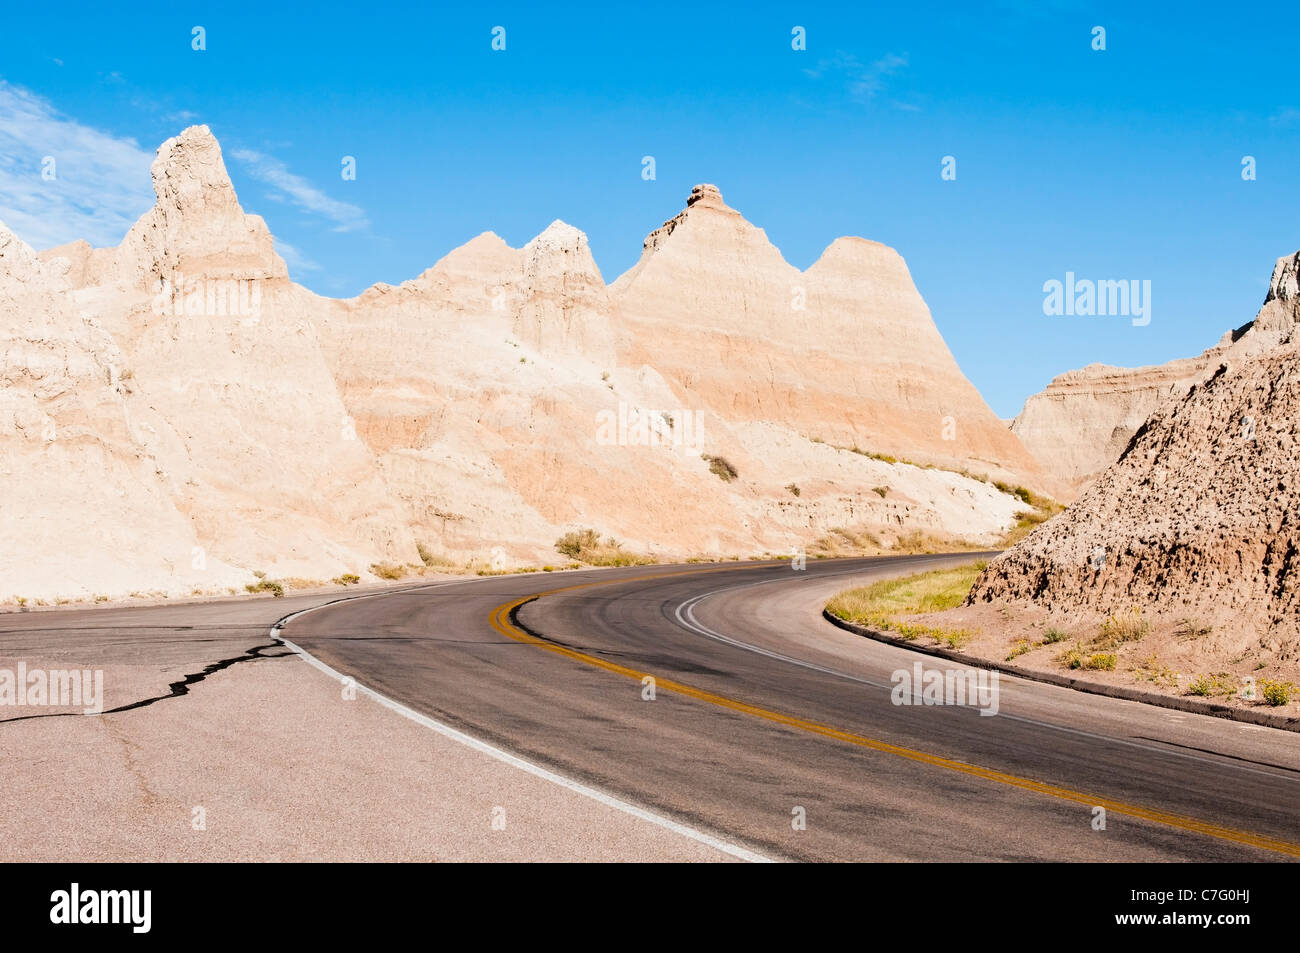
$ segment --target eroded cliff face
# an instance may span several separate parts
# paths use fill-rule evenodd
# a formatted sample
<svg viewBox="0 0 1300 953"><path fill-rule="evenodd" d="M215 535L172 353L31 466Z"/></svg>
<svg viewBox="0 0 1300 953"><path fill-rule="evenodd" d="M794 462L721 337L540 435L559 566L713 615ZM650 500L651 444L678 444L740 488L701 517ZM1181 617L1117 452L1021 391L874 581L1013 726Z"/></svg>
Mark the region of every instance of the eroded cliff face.
<svg viewBox="0 0 1300 953"><path fill-rule="evenodd" d="M215 141L206 127L194 127L162 145L152 171L158 204L132 228L118 249L94 250L76 243L9 266L8 275L31 273L25 293L4 295L7 315L17 309L25 352L10 352L5 399L51 420L54 439L36 440L30 428L8 440L12 483L31 495L19 517L26 526L40 526L46 541L6 531L3 551L14 559L3 575L11 589L31 598L72 597L137 590L175 593L251 582L253 570L318 577L384 557L415 557L414 544L364 442L342 438L345 410L315 336L312 295L291 284L263 221L240 210ZM33 368L46 368L37 386Z"/></svg>
<svg viewBox="0 0 1300 953"><path fill-rule="evenodd" d="M1068 510L992 562L971 593L971 600L1033 603L1052 610L1109 613L1135 606L1170 615L1197 615L1223 624L1284 660L1294 659L1300 649L1300 444L1300 331L1296 330L1295 255L1279 261L1271 290L1255 326L1217 353L1206 376L1165 401L1138 427L1118 458L1079 497Z"/></svg>
<svg viewBox="0 0 1300 953"><path fill-rule="evenodd" d="M1242 360L1277 347L1296 325L1298 318L1297 272L1300 263L1300 252L1277 260L1265 301L1254 321L1224 335L1216 345L1197 356L1152 366L1125 368L1096 364L1062 374L1051 381L1045 390L1030 397L1010 428L1046 471L1076 491L1115 461L1143 422L1166 402L1183 397L1195 383L1205 380L1223 361Z"/></svg>
<svg viewBox="0 0 1300 953"><path fill-rule="evenodd" d="M684 212L650 237L641 263L607 288L581 231L558 220L519 250L486 232L402 286L378 285L345 302L320 297L292 283L263 220L241 209L215 139L204 126L164 142L152 170L157 201L116 248L94 249L80 241L38 254L0 230L0 383L0 454L13 502L0 517L0 574L15 595L44 599L239 587L259 572L323 579L381 562L417 563L416 543L455 560L490 557L505 564L556 562L556 537L588 525L661 558L796 551L838 526L868 530L887 544L916 529L991 543L1024 506L1015 498L953 472L890 463L834 447L836 443L1003 476L1041 488L1034 464L959 373L896 252L870 241L840 238L807 273L794 268L711 187L697 187ZM724 480L714 457L725 457L738 476Z"/></svg>
<svg viewBox="0 0 1300 953"><path fill-rule="evenodd" d="M761 420L836 444L1015 479L1043 491L1052 482L965 379L940 335L899 253L884 245L859 238L838 238L806 272L790 266L762 232L725 203L715 186L701 184L693 192L684 211L647 236L640 261L612 285L620 360L657 367L684 402L753 420Z"/></svg>

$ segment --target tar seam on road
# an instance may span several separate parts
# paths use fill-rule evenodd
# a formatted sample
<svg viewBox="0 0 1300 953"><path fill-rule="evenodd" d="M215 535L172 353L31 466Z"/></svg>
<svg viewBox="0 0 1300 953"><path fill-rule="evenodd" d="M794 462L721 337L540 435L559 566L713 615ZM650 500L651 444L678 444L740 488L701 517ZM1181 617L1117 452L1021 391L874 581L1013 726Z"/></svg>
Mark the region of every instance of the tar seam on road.
<svg viewBox="0 0 1300 953"><path fill-rule="evenodd" d="M183 696L189 694L189 687L205 680L208 676L242 662L287 657L286 655L267 655L261 654L267 650L281 647L280 641L277 641L252 647L240 655L217 661L206 666L199 672L186 675L180 680L169 684L167 694L151 697L95 713L75 712L55 712L23 716L0 720L0 724L42 718L72 716L79 717L101 717L105 715L129 711L149 706L160 701Z"/></svg>
<svg viewBox="0 0 1300 953"><path fill-rule="evenodd" d="M490 622L497 631L514 640L539 647L587 665L640 681L653 676L657 688L785 726L884 753L1028 791L1093 807L1100 806L1111 812L1163 824L1175 828L1300 858L1300 844L1232 828L1174 813L1089 794L859 735L803 718L774 711L621 665L553 642L524 628L517 618L517 610L527 603L546 596L599 586L719 571L715 570L697 570L591 582L542 591L502 604L492 611Z"/></svg>

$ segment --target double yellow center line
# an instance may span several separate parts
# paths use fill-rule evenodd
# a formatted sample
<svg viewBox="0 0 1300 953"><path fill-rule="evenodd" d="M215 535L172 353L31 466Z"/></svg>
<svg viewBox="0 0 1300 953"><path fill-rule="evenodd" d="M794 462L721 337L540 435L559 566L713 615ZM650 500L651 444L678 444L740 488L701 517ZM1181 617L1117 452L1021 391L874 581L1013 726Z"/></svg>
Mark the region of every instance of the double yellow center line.
<svg viewBox="0 0 1300 953"><path fill-rule="evenodd" d="M639 681L652 676L657 688L776 724L973 777L1072 802L1173 827L1177 829L1300 858L1300 844L1240 830L1159 809L1142 806L1082 792L863 736L801 717L778 712L632 668L536 637L513 623L512 614L524 604L551 595L596 587L681 576L754 569L746 566L623 577L556 588L528 595L495 607L489 618L494 630L515 641L532 645L592 667Z"/></svg>

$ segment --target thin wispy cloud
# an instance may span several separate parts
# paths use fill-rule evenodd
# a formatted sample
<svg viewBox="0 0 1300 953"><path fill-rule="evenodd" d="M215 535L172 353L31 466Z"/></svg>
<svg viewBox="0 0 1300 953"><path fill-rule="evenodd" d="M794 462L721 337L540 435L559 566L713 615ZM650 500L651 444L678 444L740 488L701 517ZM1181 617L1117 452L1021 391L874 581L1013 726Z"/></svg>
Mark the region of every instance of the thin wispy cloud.
<svg viewBox="0 0 1300 953"><path fill-rule="evenodd" d="M274 189L267 197L279 201L288 201L303 211L334 223L334 232L349 232L367 228L370 223L364 211L359 206L333 199L301 176L291 172L281 160L251 149L236 149L231 155L244 166L252 177Z"/></svg>
<svg viewBox="0 0 1300 953"><path fill-rule="evenodd" d="M869 63L863 63L856 55L842 51L836 51L832 57L819 60L816 66L804 70L805 74L814 79L830 79L842 82L850 97L859 102L869 103L886 90L889 80L908 66L907 54L888 53ZM895 102L899 108L918 108Z"/></svg>
<svg viewBox="0 0 1300 953"><path fill-rule="evenodd" d="M1281 128L1289 128L1300 125L1300 109L1292 107L1288 107L1280 110L1269 117L1269 122L1274 126Z"/></svg>
<svg viewBox="0 0 1300 953"><path fill-rule="evenodd" d="M0 220L22 239L39 250L82 238L97 246L116 245L135 221L152 206L154 199L150 170L153 154L141 148L133 138L121 137L93 128L59 112L49 101L22 87L0 80Z"/></svg>
<svg viewBox="0 0 1300 953"><path fill-rule="evenodd" d="M274 245L275 249L285 261L292 273L322 271L322 266L299 250L296 246L290 244L278 238L274 238Z"/></svg>

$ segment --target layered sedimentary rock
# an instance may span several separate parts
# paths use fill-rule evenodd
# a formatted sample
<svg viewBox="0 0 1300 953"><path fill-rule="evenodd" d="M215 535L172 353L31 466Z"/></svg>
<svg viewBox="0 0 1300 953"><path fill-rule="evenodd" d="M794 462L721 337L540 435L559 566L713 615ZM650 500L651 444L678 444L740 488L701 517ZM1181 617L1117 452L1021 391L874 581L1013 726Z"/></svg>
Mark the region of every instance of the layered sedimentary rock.
<svg viewBox="0 0 1300 953"><path fill-rule="evenodd" d="M1117 461L1092 483L1067 511L992 562L971 593L971 601L1030 601L1051 610L1111 612L1134 606L1174 615L1198 615L1221 622L1285 660L1300 652L1300 466L1300 332L1295 329L1298 301L1294 283L1296 255L1279 261L1271 290L1255 326L1259 333L1226 350L1204 380L1192 384L1187 393L1165 402L1138 428Z"/></svg>
<svg viewBox="0 0 1300 953"><path fill-rule="evenodd" d="M1195 357L1174 360L1162 365L1126 368L1095 364L1057 376L1045 390L1028 398L1023 409L1011 424L1012 431L1047 471L1071 487L1081 486L1114 462L1142 423L1165 402L1183 397L1193 385L1214 372L1223 360L1243 359L1274 347L1295 326L1298 254L1277 261L1265 303L1254 321L1225 334L1215 346Z"/></svg>
<svg viewBox="0 0 1300 953"><path fill-rule="evenodd" d="M1011 430L1044 467L1072 486L1089 481L1118 458L1135 431L1164 401L1184 395L1190 387L1206 375L1211 361L1223 348L1217 347L1199 357L1175 360L1162 365L1131 368L1094 364L1059 375L1043 391L1028 398L1022 412L1012 421Z"/></svg>
<svg viewBox="0 0 1300 953"><path fill-rule="evenodd" d="M641 259L612 285L621 362L656 366L685 404L779 425L837 444L1018 479L1042 490L1047 482L1035 462L964 377L938 331L899 253L883 244L858 238L839 238L803 273L786 262L764 233L727 205L714 185L695 187L685 210L646 237Z"/></svg>
<svg viewBox="0 0 1300 953"><path fill-rule="evenodd" d="M292 283L263 220L243 212L210 131L195 126L162 146L152 170L157 201L115 249L76 242L38 253L0 231L0 312L4 320L0 391L0 457L11 492L0 526L0 575L13 596L40 598L238 587L258 572L322 579L382 562L418 562L417 543L453 559L489 558L502 565L559 561L553 543L565 531L589 526L660 557L796 551L836 527L866 528L886 544L916 530L992 543L1024 506L1017 498L957 473L872 459L834 444L968 468L1038 486L1033 463L957 370L896 252L862 239L838 239L808 272L797 272L710 187L697 188L686 211L650 237L641 264L607 288L581 231L558 220L520 249L486 232L401 286L378 285L345 302L320 297Z"/></svg>
<svg viewBox="0 0 1300 953"><path fill-rule="evenodd" d="M6 301L29 323L53 322L37 345L46 350L13 355L6 401L22 400L53 421L53 438L40 447L45 470L16 464L9 480L35 493L20 518L46 532L84 541L92 549L81 564L66 558L67 549L5 533L4 550L18 565L4 577L14 592L35 598L122 592L123 587L174 593L251 581L254 569L318 576L380 558L414 556L414 544L365 444L347 435L345 409L315 337L315 297L292 284L263 221L240 210L217 145L205 127L194 127L162 146L152 171L158 203L134 225L118 249L92 250L80 242L42 255L34 289ZM109 480L102 493L134 508L102 508L83 488ZM27 386L43 363L51 368L33 394ZM23 552L36 552L44 568L24 563ZM85 419L87 402L98 408L101 419ZM80 414L69 409L69 395L77 395ZM98 465L86 461L87 447L94 447Z"/></svg>

